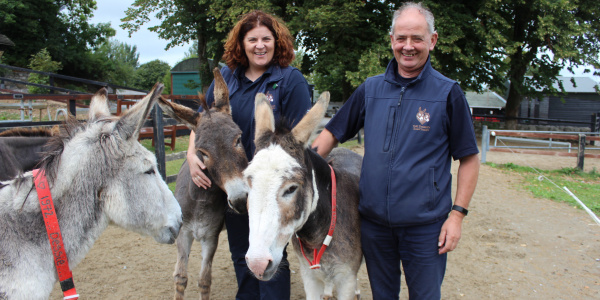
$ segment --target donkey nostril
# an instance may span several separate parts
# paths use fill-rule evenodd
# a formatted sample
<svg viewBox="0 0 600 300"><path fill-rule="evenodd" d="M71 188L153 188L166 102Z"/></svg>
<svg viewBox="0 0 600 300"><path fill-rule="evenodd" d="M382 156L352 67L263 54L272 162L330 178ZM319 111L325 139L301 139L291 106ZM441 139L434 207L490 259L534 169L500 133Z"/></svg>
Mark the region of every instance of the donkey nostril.
<svg viewBox="0 0 600 300"><path fill-rule="evenodd" d="M273 261L271 260L269 260L269 261L266 268L265 269L265 270L269 270L272 266L273 265Z"/></svg>

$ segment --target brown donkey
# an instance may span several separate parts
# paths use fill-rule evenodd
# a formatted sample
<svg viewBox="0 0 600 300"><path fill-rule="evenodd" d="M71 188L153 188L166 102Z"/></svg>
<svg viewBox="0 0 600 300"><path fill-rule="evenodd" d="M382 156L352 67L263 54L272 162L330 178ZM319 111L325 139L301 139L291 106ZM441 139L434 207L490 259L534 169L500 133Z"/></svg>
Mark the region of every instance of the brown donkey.
<svg viewBox="0 0 600 300"><path fill-rule="evenodd" d="M259 280L268 280L275 275L282 256L282 250L291 238L299 261L307 299L332 298L334 285L338 299L344 300L356 298L356 276L362 260L358 206L359 193L358 184L362 157L345 148L335 148L329 158L332 168L328 165L327 161L307 147L309 138L323 117L329 101L329 93L323 93L318 102L292 130L275 125L271 107L263 94L257 95L255 108L256 130L255 142L257 150L253 160L243 174L249 187L247 203L250 231L249 240L250 244L246 257L249 268ZM337 189L336 197L331 193Z"/></svg>
<svg viewBox="0 0 600 300"><path fill-rule="evenodd" d="M183 224L176 242L178 253L174 274L175 286L175 299L183 299L185 289L188 281L187 268L188 260L192 244L194 240L200 241L202 250L202 261L198 285L201 292L201 299L209 299L210 295L212 261L217 248L219 234L223 228L225 214L228 202L245 202L247 194L247 188L243 181L242 172L248 163L241 141L241 129L232 121L227 87L218 69L214 69L215 80L215 102L212 108L208 108L202 96L201 100L204 110L201 114L186 107L160 99L159 104L166 113L183 123L195 132L196 138L194 142L198 156L207 167L206 172L214 185L206 190L198 187L193 183L187 161L183 162L177 177L175 195L182 209L183 217Z"/></svg>

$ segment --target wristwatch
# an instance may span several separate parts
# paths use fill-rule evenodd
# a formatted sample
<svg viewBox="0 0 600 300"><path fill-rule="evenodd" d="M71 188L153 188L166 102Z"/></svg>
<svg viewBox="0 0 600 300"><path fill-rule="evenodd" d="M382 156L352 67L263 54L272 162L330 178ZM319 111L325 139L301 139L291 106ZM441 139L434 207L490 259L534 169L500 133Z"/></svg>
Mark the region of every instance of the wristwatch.
<svg viewBox="0 0 600 300"><path fill-rule="evenodd" d="M459 212L464 214L466 217L468 214L468 210L462 207L457 205L453 205L452 208L452 210L455 210Z"/></svg>

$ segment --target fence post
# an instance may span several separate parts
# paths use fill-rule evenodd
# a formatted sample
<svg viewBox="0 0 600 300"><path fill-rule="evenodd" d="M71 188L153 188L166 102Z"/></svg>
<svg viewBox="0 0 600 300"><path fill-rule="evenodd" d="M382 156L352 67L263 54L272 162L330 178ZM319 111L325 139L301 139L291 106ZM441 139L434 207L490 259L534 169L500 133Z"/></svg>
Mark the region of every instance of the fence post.
<svg viewBox="0 0 600 300"><path fill-rule="evenodd" d="M488 129L487 125L483 125L482 129L481 148L481 163L485 163L486 161L486 156L487 148L489 144L489 136Z"/></svg>
<svg viewBox="0 0 600 300"><path fill-rule="evenodd" d="M76 99L69 99L68 102L68 109L70 113L74 116L76 116Z"/></svg>
<svg viewBox="0 0 600 300"><path fill-rule="evenodd" d="M586 137L585 139L585 134L579 134L579 144L578 151L577 164L577 168L582 171L584 170L584 161L585 147L585 143Z"/></svg>
<svg viewBox="0 0 600 300"><path fill-rule="evenodd" d="M600 112L595 112L597 113L593 113L591 117L591 131L592 133L596 133L596 132L600 133ZM597 145L600 143L597 141L590 141L591 145Z"/></svg>
<svg viewBox="0 0 600 300"><path fill-rule="evenodd" d="M163 125L162 109L155 103L152 113L153 125L153 129L155 144L155 155L156 155L159 172L164 181L166 178L166 168L165 151Z"/></svg>
<svg viewBox="0 0 600 300"><path fill-rule="evenodd" d="M599 132L600 130L600 120L599 116L600 114L598 111L597 113L593 113L591 116L591 132Z"/></svg>

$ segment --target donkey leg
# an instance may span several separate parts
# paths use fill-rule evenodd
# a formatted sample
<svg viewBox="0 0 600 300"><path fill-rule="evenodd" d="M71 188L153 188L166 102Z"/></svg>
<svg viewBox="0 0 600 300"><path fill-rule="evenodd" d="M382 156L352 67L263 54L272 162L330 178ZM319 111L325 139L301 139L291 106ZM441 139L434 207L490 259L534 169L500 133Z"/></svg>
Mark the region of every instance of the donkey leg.
<svg viewBox="0 0 600 300"><path fill-rule="evenodd" d="M321 300L324 292L324 284L322 280L316 276L315 271L311 270L306 263L302 262L303 257L299 255L297 251L296 252L300 261L300 269L302 281L303 281L306 298L306 300Z"/></svg>
<svg viewBox="0 0 600 300"><path fill-rule="evenodd" d="M340 300L347 300L360 299L360 295L357 289L358 284L357 283L357 275L349 270L351 272L345 272L336 274L335 279L336 290L337 294L337 298Z"/></svg>
<svg viewBox="0 0 600 300"><path fill-rule="evenodd" d="M324 300L331 300L335 299L333 296L333 289L334 285L333 282L326 280L324 284L324 288L322 298Z"/></svg>
<svg viewBox="0 0 600 300"><path fill-rule="evenodd" d="M173 273L175 284L175 291L174 300L184 300L184 292L187 286L188 279L187 270L188 261L191 248L193 240L192 232L183 227L176 241L178 254L174 274Z"/></svg>
<svg viewBox="0 0 600 300"><path fill-rule="evenodd" d="M215 232L217 233L213 235L208 235L201 239L202 254L202 258L200 274L198 285L200 289L201 297L202 300L209 300L210 296L210 292L212 280L212 262L217 249L218 244L219 232Z"/></svg>

